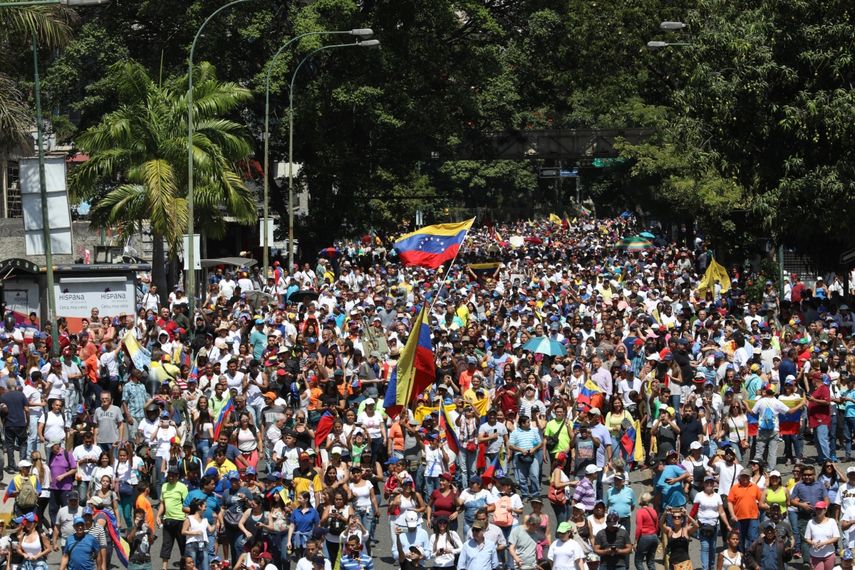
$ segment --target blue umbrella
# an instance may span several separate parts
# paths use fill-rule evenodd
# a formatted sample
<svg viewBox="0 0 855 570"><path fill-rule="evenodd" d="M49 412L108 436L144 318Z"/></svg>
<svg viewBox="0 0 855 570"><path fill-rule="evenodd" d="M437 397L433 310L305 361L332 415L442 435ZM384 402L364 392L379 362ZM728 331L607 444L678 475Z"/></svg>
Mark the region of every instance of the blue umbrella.
<svg viewBox="0 0 855 570"><path fill-rule="evenodd" d="M655 239L655 235L648 231L644 231L639 234L639 236L649 239Z"/></svg>
<svg viewBox="0 0 855 570"><path fill-rule="evenodd" d="M543 354L549 356L566 356L567 352L565 346L559 342L546 337L535 337L528 341L523 348L534 353Z"/></svg>

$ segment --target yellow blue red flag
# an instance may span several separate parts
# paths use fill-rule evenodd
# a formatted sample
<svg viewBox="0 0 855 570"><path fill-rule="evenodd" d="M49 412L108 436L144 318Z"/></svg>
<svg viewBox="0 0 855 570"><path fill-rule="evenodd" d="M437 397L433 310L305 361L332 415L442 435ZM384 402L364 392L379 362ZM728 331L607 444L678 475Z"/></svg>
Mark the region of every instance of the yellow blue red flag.
<svg viewBox="0 0 855 570"><path fill-rule="evenodd" d="M427 226L416 231L402 236L394 243L394 248L405 266L419 266L434 269L446 262L455 258L463 242L475 219L473 218L463 222Z"/></svg>
<svg viewBox="0 0 855 570"><path fill-rule="evenodd" d="M427 321L427 306L423 305L414 323L408 339L390 378L384 398L384 405L387 415L394 418L405 407L414 401L418 395L436 380L436 366L430 331Z"/></svg>

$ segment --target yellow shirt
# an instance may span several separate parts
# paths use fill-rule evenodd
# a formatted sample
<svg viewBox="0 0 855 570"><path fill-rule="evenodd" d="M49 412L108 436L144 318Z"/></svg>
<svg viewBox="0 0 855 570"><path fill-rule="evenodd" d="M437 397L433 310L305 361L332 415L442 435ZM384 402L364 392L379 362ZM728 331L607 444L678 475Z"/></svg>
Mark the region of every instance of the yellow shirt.
<svg viewBox="0 0 855 570"><path fill-rule="evenodd" d="M479 417L484 417L489 409L490 405L490 398L485 394L489 394L487 390L482 388L485 395L485 397L479 399L476 394L471 388L465 392L463 396L464 401L473 406Z"/></svg>
<svg viewBox="0 0 855 570"><path fill-rule="evenodd" d="M206 466L205 470L212 467L216 468L218 472L219 478L225 478L230 471L236 471L238 470L235 464L226 458L222 464L223 465L219 465L212 459Z"/></svg>

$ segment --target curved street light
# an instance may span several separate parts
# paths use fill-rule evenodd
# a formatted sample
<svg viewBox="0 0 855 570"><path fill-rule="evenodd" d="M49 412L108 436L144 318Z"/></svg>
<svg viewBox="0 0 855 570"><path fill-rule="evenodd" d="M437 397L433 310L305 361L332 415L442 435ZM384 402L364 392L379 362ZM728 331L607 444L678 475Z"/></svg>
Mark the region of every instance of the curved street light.
<svg viewBox="0 0 855 570"><path fill-rule="evenodd" d="M366 48L380 46L380 41L376 39L372 39L354 43L335 44L323 46L311 52L300 61L293 73L289 88L289 132L288 171L288 197L289 209L288 216L289 220L288 249L288 254L289 272L293 267L294 258L293 253L294 226L293 193L293 118L294 86L297 75L302 65L316 54L322 51L333 49L352 47L362 47Z"/></svg>
<svg viewBox="0 0 855 570"><path fill-rule="evenodd" d="M269 265L269 157L269 107L270 79L274 63L280 54L288 47L300 39L311 36L338 35L349 35L363 38L367 38L373 35L373 30L369 28L359 28L350 30L334 31L318 31L301 34L291 39L281 46L268 62L265 83L265 109L264 132L264 170L263 193L263 226L262 230L263 236L263 274L266 280L268 275ZM289 194L288 208L290 213L293 207L292 195ZM292 260L289 256L289 272L292 272ZM293 247L289 241L288 247L290 251Z"/></svg>
<svg viewBox="0 0 855 570"><path fill-rule="evenodd" d="M227 4L223 5L208 16L198 29L191 45L188 67L188 194L188 252L185 252L188 257L187 290L190 320L194 319L195 297L195 262L194 239L194 191L193 168L193 61L196 44L207 24L220 12L235 5L253 0L234 0ZM70 2L77 1L98 1L96 0L65 0Z"/></svg>

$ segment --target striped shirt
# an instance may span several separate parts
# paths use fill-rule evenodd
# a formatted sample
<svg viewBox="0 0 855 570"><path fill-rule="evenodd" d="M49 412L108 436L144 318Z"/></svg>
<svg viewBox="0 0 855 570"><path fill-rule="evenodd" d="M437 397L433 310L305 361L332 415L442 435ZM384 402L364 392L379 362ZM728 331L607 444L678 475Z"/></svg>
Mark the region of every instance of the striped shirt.
<svg viewBox="0 0 855 570"><path fill-rule="evenodd" d="M525 430L517 427L510 435L509 440L509 444L523 450L531 449L540 445L542 441L539 430L528 428L530 429Z"/></svg>
<svg viewBox="0 0 855 570"><path fill-rule="evenodd" d="M582 477L577 486L573 495L573 502L584 504L586 511L592 511L596 503L596 492L591 481L588 477Z"/></svg>
<svg viewBox="0 0 855 570"><path fill-rule="evenodd" d="M138 382L129 382L124 385L122 399L127 405L128 411L133 418L140 418L144 417L144 410L145 404L149 397L146 388Z"/></svg>
<svg viewBox="0 0 855 570"><path fill-rule="evenodd" d="M340 561L340 570L374 570L374 566L373 561L370 556L361 551L357 558L350 555L342 555Z"/></svg>

